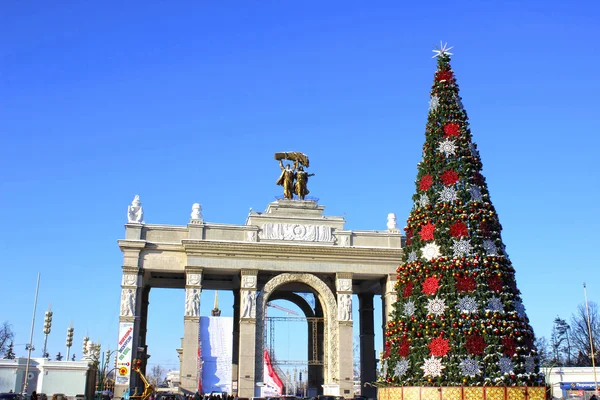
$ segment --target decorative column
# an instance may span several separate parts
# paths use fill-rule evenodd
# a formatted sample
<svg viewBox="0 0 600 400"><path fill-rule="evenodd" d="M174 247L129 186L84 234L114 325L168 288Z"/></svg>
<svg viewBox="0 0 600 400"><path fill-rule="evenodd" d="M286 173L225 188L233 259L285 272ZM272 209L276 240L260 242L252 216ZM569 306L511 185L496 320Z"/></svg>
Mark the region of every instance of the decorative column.
<svg viewBox="0 0 600 400"><path fill-rule="evenodd" d="M131 387L135 386L136 378L131 369L132 361L137 355L137 348L140 342L140 319L135 317L138 316L141 310L140 293L141 277L137 266L123 265L122 286L120 308L119 328L117 362L117 372L115 382L115 397L120 398ZM127 261L127 251L125 260Z"/></svg>
<svg viewBox="0 0 600 400"><path fill-rule="evenodd" d="M353 332L352 309L352 273L336 273L336 280L339 332L338 340L339 352L339 374L338 379L339 391L338 395L348 398L353 396Z"/></svg>
<svg viewBox="0 0 600 400"><path fill-rule="evenodd" d="M186 280L186 284L185 288L186 292L184 320L184 335L182 343L183 350L180 375L181 387L194 393L197 389L201 391L201 369L202 367L200 357L201 353L200 342L200 299L202 287L202 268L185 266Z"/></svg>
<svg viewBox="0 0 600 400"><path fill-rule="evenodd" d="M257 282L258 270L241 270L241 284L240 297L241 303L239 323L238 373L238 397L255 397L255 383L263 380L263 377L259 377L255 376L255 357L263 357L262 353L256 356L255 352L256 346L255 342L256 336L256 308ZM264 321L259 321L259 323L264 323Z"/></svg>
<svg viewBox="0 0 600 400"><path fill-rule="evenodd" d="M362 293L358 295L359 304L360 332L360 364L361 386L361 394L367 398L377 398L377 390L373 387L366 387L364 383L368 382L372 383L376 381L376 362L374 332L374 318L373 293Z"/></svg>

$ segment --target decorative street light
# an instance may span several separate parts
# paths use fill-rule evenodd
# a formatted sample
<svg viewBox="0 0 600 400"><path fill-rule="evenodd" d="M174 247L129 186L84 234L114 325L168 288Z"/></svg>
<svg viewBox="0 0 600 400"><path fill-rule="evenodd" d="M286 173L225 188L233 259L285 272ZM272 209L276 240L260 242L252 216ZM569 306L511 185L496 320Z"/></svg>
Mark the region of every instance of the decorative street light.
<svg viewBox="0 0 600 400"><path fill-rule="evenodd" d="M89 338L86 333L86 335L83 339L83 345L82 349L83 359L87 358L88 354L88 346Z"/></svg>
<svg viewBox="0 0 600 400"><path fill-rule="evenodd" d="M45 335L44 345L43 350L43 355L41 355L45 358L49 358L49 354L47 351L47 345L48 335L49 335L51 331L52 321L52 317L53 313L51 310L51 304L49 304L48 311L45 312L44 323L43 328L44 326L43 332Z"/></svg>
<svg viewBox="0 0 600 400"><path fill-rule="evenodd" d="M70 349L72 345L73 341L73 337L74 331L72 320L69 327L67 330L67 336L66 343L67 351L66 360L69 361Z"/></svg>
<svg viewBox="0 0 600 400"><path fill-rule="evenodd" d="M106 389L106 381L108 374L116 368L116 363L115 368L109 369L109 365L111 362L111 357L113 353L116 355L116 350L107 349L106 351L102 353L102 357L101 362L99 366L99 376L98 380L97 387L98 398L101 398L101 392Z"/></svg>

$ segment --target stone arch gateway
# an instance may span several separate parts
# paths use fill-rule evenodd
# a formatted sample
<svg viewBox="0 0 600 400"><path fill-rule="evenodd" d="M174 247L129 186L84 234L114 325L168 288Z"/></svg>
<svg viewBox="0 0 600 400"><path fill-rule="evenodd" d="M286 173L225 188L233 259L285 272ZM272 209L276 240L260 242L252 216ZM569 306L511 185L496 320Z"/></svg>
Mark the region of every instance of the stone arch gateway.
<svg viewBox="0 0 600 400"><path fill-rule="evenodd" d="M318 296L317 300L323 305L326 324L325 325L325 339L323 344L325 351L324 375L326 382L332 382L336 380L338 375L339 357L339 333L337 303L332 291L323 281L316 276L311 274L293 273L284 273L271 278L257 297L256 354L262 354L264 347L264 318L265 312L270 295L279 287L287 283L297 282L305 284L315 290ZM263 372L263 363L261 358L257 358L255 368L259 377Z"/></svg>
<svg viewBox="0 0 600 400"><path fill-rule="evenodd" d="M131 221L125 225L125 238L117 242L123 254L119 334L118 373L114 396L120 398L127 389L141 385L129 368L133 358L142 358L153 350L146 343L149 296L152 288L173 288L185 290L186 298L180 309L183 322L183 335L180 352L180 372L182 389L194 392L201 382L199 314L202 289L233 292L232 389L240 398L258 396L259 384L264 380L262 359L265 306L270 297L287 296L308 287L318 300L324 321L323 332L323 384L319 391L328 394L352 397L353 381L353 327L356 322L360 329L361 383L374 381L376 375L375 330L373 305L374 295L381 295L384 326L395 299L396 269L402 256L402 236L394 226L378 231L360 231L346 230L344 217L323 216L324 207L314 201L298 200L278 200L269 204L264 212L251 211L242 226L205 222L199 213L194 214L187 225L177 226ZM355 294L358 299L359 321L352 321L352 299ZM385 227L386 214L382 214L381 226Z"/></svg>

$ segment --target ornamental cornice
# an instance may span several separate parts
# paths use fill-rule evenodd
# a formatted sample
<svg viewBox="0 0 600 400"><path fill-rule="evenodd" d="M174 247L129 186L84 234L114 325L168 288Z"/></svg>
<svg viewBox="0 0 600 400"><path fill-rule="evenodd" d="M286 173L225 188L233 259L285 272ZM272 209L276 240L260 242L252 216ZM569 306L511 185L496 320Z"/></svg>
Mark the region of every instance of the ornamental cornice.
<svg viewBox="0 0 600 400"><path fill-rule="evenodd" d="M371 262L378 265L383 261L394 263L400 262L403 250L399 248L358 248L327 246L303 246L284 244L261 243L225 242L182 240L182 246L188 255L208 255L228 257L233 255L260 258L295 259L304 259L308 257L333 260L338 259L349 261Z"/></svg>
<svg viewBox="0 0 600 400"><path fill-rule="evenodd" d="M131 240L125 239L123 240L118 240L118 244L121 249L143 249L146 245L146 241L144 240Z"/></svg>

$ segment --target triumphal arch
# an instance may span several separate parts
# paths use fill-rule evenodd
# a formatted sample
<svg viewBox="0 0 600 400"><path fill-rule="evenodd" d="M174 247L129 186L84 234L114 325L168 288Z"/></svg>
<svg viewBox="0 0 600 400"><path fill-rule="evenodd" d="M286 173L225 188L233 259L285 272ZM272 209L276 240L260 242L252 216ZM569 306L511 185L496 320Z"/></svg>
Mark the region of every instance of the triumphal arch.
<svg viewBox="0 0 600 400"><path fill-rule="evenodd" d="M137 196L128 210L129 221L125 226L125 239L117 241L123 253L118 362L115 396L120 397L126 389L140 384L130 369L131 361L153 351L145 346L150 288L178 288L186 290L186 299L180 310L184 325L181 355L181 387L194 393L201 383L199 314L202 289L229 290L234 294L233 328L232 387L235 395L249 398L257 395L263 380L263 352L265 348L265 318L267 302L276 299L286 299L295 303L310 317L323 323L314 325L314 334L308 345L308 384L317 388L319 393L353 397L353 324L360 324L361 383L372 382L376 379L375 329L383 329L374 325L374 295L381 295L384 325L395 299L394 284L402 250L402 236L396 226L393 214L388 215L387 229L368 231L346 230L344 217L326 215L325 207L307 197L306 180L300 196L291 196L281 178L279 182L284 188L284 197L268 204L264 212L250 211L243 225L230 225L204 221L200 205L194 204L189 224L181 226L144 223L141 202ZM359 322L352 319L352 297L355 293L358 299ZM298 293L312 293L316 301L312 309ZM293 180L299 175L298 163L294 163L294 168L287 167ZM367 386L362 393L375 397ZM376 225L385 225L385 213L381 222ZM282 177L286 174L282 165Z"/></svg>

